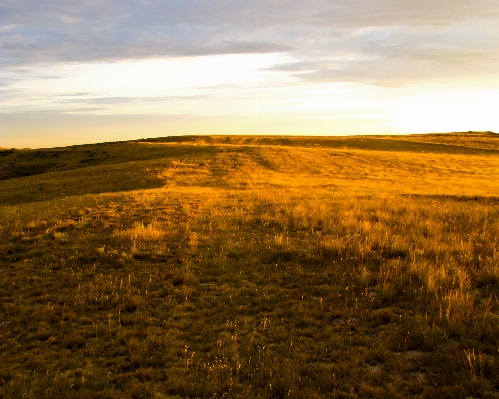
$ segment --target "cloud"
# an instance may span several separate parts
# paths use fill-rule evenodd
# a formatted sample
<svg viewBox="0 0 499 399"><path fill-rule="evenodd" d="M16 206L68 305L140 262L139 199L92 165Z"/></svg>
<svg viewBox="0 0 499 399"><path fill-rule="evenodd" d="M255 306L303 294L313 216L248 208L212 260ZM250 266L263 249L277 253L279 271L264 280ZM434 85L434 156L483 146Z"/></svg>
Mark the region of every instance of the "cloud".
<svg viewBox="0 0 499 399"><path fill-rule="evenodd" d="M0 64L8 68L44 63L91 62L115 62L148 58L278 52L291 54L298 62L275 66L272 70L287 73L304 80L325 81L345 80L380 85L409 84L427 79L441 79L447 67L447 75L473 76L477 69L485 76L494 75L499 53L499 8L496 0L476 0L472 2L461 0L421 1L391 0L308 0L256 0L251 2L240 0L176 0L108 1L84 0L70 4L62 0L42 2L35 0L4 1L0 6Z"/></svg>
<svg viewBox="0 0 499 399"><path fill-rule="evenodd" d="M177 101L192 100L207 99L209 95L194 95L192 96L173 96L151 97L99 97L81 98L59 99L55 102L62 104L76 104L99 105L118 105L129 104L152 103L162 103L170 101ZM76 97L81 97L85 93L77 93Z"/></svg>
<svg viewBox="0 0 499 399"><path fill-rule="evenodd" d="M64 112L64 114L68 114L81 113L86 114L91 113L97 111L102 111L102 108L94 107L82 107L80 108L73 108L69 110Z"/></svg>
<svg viewBox="0 0 499 399"><path fill-rule="evenodd" d="M475 29L474 25L448 26L443 29L423 29L405 26L367 27L331 37L326 33L314 37L308 50L302 50L303 46L297 45L297 62L274 65L269 70L290 73L294 76L307 81L326 82L336 81L363 83L381 86L399 86L431 81L444 81L459 78L486 79L497 75L496 66L499 60L499 24L495 21L483 21L480 29Z"/></svg>
<svg viewBox="0 0 499 399"><path fill-rule="evenodd" d="M75 93L71 93L61 94L56 97L79 97L95 95L94 93L86 92L77 92Z"/></svg>

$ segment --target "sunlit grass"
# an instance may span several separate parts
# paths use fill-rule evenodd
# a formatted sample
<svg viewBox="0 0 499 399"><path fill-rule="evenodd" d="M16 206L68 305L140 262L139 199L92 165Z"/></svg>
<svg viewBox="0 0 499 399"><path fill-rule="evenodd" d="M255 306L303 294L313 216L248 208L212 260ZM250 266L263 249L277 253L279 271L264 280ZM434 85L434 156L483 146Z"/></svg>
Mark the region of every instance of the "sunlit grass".
<svg viewBox="0 0 499 399"><path fill-rule="evenodd" d="M477 150L495 148L492 139L482 136L460 142L461 152L424 147L381 149L366 138L328 140L261 138L207 138L176 144L121 143L122 162L114 158L113 182L100 181L105 165L42 174L2 181L0 196L0 268L0 397L152 397L315 398L495 397L499 386L499 247L498 156ZM41 182L51 183L41 196L29 190ZM125 187L118 188L122 177L131 177ZM433 136L406 139L431 141Z"/></svg>
<svg viewBox="0 0 499 399"><path fill-rule="evenodd" d="M164 225L164 223L154 222L146 225L142 222L135 222L131 228L124 230L119 230L116 232L116 236L125 239L129 240L133 242L144 241L157 241L161 240L165 238L167 234L167 226Z"/></svg>

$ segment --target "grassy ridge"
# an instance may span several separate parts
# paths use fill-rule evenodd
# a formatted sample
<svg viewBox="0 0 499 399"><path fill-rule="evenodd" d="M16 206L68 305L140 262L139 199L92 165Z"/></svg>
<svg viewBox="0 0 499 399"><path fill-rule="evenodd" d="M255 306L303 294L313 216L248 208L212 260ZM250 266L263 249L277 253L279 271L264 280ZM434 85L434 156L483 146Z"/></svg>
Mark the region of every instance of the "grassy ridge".
<svg viewBox="0 0 499 399"><path fill-rule="evenodd" d="M496 397L499 386L499 203L497 199L499 163L494 135L397 137L393 138L315 138L189 137L112 144L45 150L47 155L59 151L59 166L36 175L10 178L0 182L1 341L0 394L6 397L223 397L429 397ZM49 161L25 149L0 156L1 165L14 169Z"/></svg>

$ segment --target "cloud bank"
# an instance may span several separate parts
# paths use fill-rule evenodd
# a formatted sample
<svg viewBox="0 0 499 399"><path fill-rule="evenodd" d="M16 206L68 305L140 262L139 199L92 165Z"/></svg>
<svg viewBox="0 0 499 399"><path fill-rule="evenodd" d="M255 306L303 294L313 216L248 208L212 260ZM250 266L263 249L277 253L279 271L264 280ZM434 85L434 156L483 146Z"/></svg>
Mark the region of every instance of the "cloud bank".
<svg viewBox="0 0 499 399"><path fill-rule="evenodd" d="M452 1L358 0L308 1L259 0L250 2L239 0L174 0L110 1L88 0L70 3L66 1L6 0L0 4L0 61L2 68L21 68L43 63L120 62L130 60L167 57L281 52L291 54L297 62L273 66L273 71L292 72L294 76L305 81L324 82L344 81L383 86L397 86L456 77L463 80L469 77L486 79L496 75L499 58L499 8L496 0Z"/></svg>

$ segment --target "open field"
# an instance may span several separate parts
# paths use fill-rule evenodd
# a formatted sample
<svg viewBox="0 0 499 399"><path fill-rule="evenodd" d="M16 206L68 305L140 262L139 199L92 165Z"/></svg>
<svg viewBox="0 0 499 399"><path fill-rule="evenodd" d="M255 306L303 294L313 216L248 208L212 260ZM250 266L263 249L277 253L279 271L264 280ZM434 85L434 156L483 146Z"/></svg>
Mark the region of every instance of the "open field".
<svg viewBox="0 0 499 399"><path fill-rule="evenodd" d="M368 137L318 137L190 136L35 150L0 150L0 397L11 398L407 398L499 398L499 135L488 133Z"/></svg>

